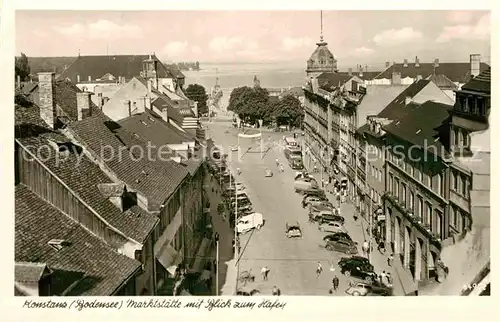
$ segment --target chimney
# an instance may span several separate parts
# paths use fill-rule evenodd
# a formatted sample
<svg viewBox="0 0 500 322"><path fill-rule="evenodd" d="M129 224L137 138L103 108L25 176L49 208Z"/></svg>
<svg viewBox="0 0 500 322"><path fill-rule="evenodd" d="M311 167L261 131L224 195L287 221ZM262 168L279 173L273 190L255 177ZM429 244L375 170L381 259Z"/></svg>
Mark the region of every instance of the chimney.
<svg viewBox="0 0 500 322"><path fill-rule="evenodd" d="M77 98L77 121L82 121L83 117L84 110L88 111L89 115L91 115L90 106L91 97L91 93L87 92L78 92L77 94L76 92Z"/></svg>
<svg viewBox="0 0 500 322"><path fill-rule="evenodd" d="M408 67L408 60L406 59L404 59L404 62L403 67Z"/></svg>
<svg viewBox="0 0 500 322"><path fill-rule="evenodd" d="M391 84L396 85L400 85L401 83L401 73L399 72L394 72L392 73Z"/></svg>
<svg viewBox="0 0 500 322"><path fill-rule="evenodd" d="M145 108L146 109L152 110L152 100L151 96L147 95L145 98L146 105Z"/></svg>
<svg viewBox="0 0 500 322"><path fill-rule="evenodd" d="M120 211L124 211L125 209L124 210L123 198L126 191L125 185L123 184L111 183L107 183L103 184L98 184L97 186L101 194L116 206Z"/></svg>
<svg viewBox="0 0 500 322"><path fill-rule="evenodd" d="M388 61L385 62L385 67L388 68L390 67L390 62Z"/></svg>
<svg viewBox="0 0 500 322"><path fill-rule="evenodd" d="M19 89L21 88L21 82L20 75L17 75L17 79L16 88Z"/></svg>
<svg viewBox="0 0 500 322"><path fill-rule="evenodd" d="M439 67L439 58L435 58L434 63L434 67Z"/></svg>
<svg viewBox="0 0 500 322"><path fill-rule="evenodd" d="M415 59L415 67L420 67L418 56L416 56Z"/></svg>
<svg viewBox="0 0 500 322"><path fill-rule="evenodd" d="M131 104L130 100L125 100L124 103L125 108L128 112L128 116L131 116L132 114L131 108Z"/></svg>
<svg viewBox="0 0 500 322"><path fill-rule="evenodd" d="M407 105L411 103L412 98L410 96L406 96L408 97L405 97L405 105Z"/></svg>
<svg viewBox="0 0 500 322"><path fill-rule="evenodd" d="M77 83L80 83L80 75L77 75Z"/></svg>
<svg viewBox="0 0 500 322"><path fill-rule="evenodd" d="M152 91L152 86L153 88L152 84L152 80L147 80L147 82L148 92L151 93Z"/></svg>
<svg viewBox="0 0 500 322"><path fill-rule="evenodd" d="M416 78L417 83L418 81L422 80L422 75L418 74L417 73Z"/></svg>
<svg viewBox="0 0 500 322"><path fill-rule="evenodd" d="M88 82L91 82L92 78L91 80L91 76L88 76Z"/></svg>
<svg viewBox="0 0 500 322"><path fill-rule="evenodd" d="M470 73L471 77L475 77L479 75L480 71L481 55L479 54L471 54L470 57Z"/></svg>
<svg viewBox="0 0 500 322"><path fill-rule="evenodd" d="M348 71L348 75L351 76L352 76L352 68L349 68Z"/></svg>
<svg viewBox="0 0 500 322"><path fill-rule="evenodd" d="M51 128L54 128L57 115L56 109L55 98L55 73L51 72L43 72L39 73L38 72L39 88L40 116Z"/></svg>
<svg viewBox="0 0 500 322"><path fill-rule="evenodd" d="M102 93L98 93L97 95L98 107L101 111L103 107L103 98Z"/></svg>

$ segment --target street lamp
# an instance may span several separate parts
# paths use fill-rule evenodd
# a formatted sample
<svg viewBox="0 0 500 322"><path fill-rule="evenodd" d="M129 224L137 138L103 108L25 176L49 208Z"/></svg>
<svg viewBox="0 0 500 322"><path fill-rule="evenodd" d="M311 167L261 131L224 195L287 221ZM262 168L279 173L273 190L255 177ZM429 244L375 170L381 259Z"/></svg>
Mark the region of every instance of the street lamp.
<svg viewBox="0 0 500 322"><path fill-rule="evenodd" d="M217 233L215 233L216 251L216 296L220 295L219 294L219 234Z"/></svg>

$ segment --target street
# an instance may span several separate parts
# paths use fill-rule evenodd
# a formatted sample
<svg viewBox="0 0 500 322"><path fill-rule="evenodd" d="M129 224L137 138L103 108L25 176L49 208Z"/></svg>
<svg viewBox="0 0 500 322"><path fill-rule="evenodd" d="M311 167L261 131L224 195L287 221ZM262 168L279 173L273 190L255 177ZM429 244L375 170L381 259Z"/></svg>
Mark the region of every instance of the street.
<svg viewBox="0 0 500 322"><path fill-rule="evenodd" d="M316 223L308 223L307 210L301 207L302 197L294 192L293 188L295 171L289 167L282 150L277 145L273 147L261 158L258 144L238 161L237 152L231 152L228 146L237 144L237 130L222 122L209 124L210 134L218 146L222 146L224 153L231 154L228 164L234 174L239 167L242 173L235 179L245 184L247 194L253 203L253 211L264 214L265 224L261 230L255 230L240 237L242 250L239 271L250 270L256 278L256 282L247 284L246 288L257 289L263 294L271 294L271 289L276 285L284 295L328 295L332 285L332 279L335 274L340 278L339 289L333 295L343 296L351 279L341 275L337 263L340 258L348 255L336 252L330 252L323 248L323 238L326 234L319 231ZM349 204L341 204L341 214L345 219L345 226L353 240L358 242L359 254L362 254L361 246L365 238L361 221L354 222L352 218L354 207ZM285 226L287 221L291 223L299 222L304 236L300 239L290 239L285 236ZM272 141L277 142L284 136L281 132L263 132L264 141L269 145ZM263 281L259 271L264 265L270 269L268 281ZM239 139L243 151L251 144L250 139ZM323 272L318 278L315 274L318 261L323 266ZM284 166L284 172L280 173L275 163L276 157ZM265 169L271 169L274 173L274 177L264 177ZM252 129L247 133L259 133ZM230 133L223 133L227 128ZM331 198L334 205L338 204ZM334 271L330 270L333 264ZM243 287L240 282L238 287Z"/></svg>

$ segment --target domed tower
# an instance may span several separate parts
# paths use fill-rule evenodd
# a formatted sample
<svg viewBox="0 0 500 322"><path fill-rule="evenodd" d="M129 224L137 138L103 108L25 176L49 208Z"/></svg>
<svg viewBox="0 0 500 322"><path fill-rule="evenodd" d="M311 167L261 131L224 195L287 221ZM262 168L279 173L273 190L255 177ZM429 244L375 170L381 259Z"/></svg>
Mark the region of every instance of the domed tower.
<svg viewBox="0 0 500 322"><path fill-rule="evenodd" d="M309 78L317 76L324 72L337 72L337 61L333 55L328 48L326 42L324 42L322 30L322 11L321 13L321 29L320 42L316 43L317 47L315 51L312 54L307 62L307 68L306 70L308 80Z"/></svg>

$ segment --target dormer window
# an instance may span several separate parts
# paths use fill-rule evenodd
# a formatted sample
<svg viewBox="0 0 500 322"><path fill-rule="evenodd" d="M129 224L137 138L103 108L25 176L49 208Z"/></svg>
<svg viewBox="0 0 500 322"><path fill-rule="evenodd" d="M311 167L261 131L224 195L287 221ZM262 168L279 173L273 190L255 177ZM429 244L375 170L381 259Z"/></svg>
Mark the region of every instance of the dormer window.
<svg viewBox="0 0 500 322"><path fill-rule="evenodd" d="M465 98L465 104L463 106L463 110L465 113L469 113L470 109L469 107L471 106L469 106L470 102L470 98L469 96L466 100Z"/></svg>
<svg viewBox="0 0 500 322"><path fill-rule="evenodd" d="M476 100L477 106L477 115L481 116L485 116L485 101L482 97L478 97L477 102Z"/></svg>
<svg viewBox="0 0 500 322"><path fill-rule="evenodd" d="M50 246L57 251L59 251L65 247L70 245L70 243L62 239L52 239L48 241L49 246Z"/></svg>
<svg viewBox="0 0 500 322"><path fill-rule="evenodd" d="M469 111L473 114L476 114L476 100L474 96L469 96L467 102L468 100L468 107Z"/></svg>

